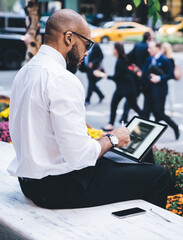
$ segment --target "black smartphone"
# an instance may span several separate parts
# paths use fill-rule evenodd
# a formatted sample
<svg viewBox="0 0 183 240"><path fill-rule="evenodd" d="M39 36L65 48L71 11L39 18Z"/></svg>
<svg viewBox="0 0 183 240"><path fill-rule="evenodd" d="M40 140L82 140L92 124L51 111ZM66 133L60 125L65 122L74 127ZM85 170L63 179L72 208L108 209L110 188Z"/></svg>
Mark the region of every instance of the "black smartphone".
<svg viewBox="0 0 183 240"><path fill-rule="evenodd" d="M113 212L112 211L112 215L114 215L116 217L120 218L124 218L132 216L134 216L145 213L146 211L146 210L136 207L134 208L132 208L119 211Z"/></svg>

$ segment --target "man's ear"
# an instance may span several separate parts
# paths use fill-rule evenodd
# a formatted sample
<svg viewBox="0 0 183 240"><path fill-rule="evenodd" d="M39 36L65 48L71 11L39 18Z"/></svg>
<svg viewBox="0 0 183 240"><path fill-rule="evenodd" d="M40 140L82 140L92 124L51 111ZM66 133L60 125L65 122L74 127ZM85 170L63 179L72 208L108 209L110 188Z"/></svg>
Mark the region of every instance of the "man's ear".
<svg viewBox="0 0 183 240"><path fill-rule="evenodd" d="M64 36L65 38L64 39L67 46L73 45L73 41L74 41L72 32L69 31L65 33Z"/></svg>

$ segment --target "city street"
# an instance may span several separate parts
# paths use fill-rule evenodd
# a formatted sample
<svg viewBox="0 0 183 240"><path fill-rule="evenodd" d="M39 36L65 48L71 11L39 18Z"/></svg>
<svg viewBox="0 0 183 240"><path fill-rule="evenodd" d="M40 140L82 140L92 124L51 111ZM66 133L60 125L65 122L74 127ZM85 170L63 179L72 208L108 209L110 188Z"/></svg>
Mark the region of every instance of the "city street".
<svg viewBox="0 0 183 240"><path fill-rule="evenodd" d="M178 141L176 141L173 130L169 128L158 141L156 145L159 148L167 148L175 150L183 153L183 99L182 95L183 83L183 78L179 81L175 81L173 80L169 81L169 88L172 92L173 100L173 112L170 112L170 105L169 98L167 98L166 110L167 114L171 114L172 119L177 123L178 123L181 135ZM97 84L105 95L104 101L100 104L98 102L99 100L95 92L92 96L91 101L91 105L87 106L86 111L86 119L89 124L94 127L98 129L105 126L109 122L110 107L110 103L112 95L115 89L115 85L113 81L105 79L101 79ZM108 44L100 44L104 54L103 66L107 74L113 74L114 71L115 59L112 54L113 46L113 43ZM13 79L17 71L4 71L0 70L0 95L9 95ZM118 107L117 116L115 123L115 127L120 126L119 121L123 110L124 98L120 103ZM78 71L76 75L78 76L82 83L86 92L88 82L85 74ZM182 68L183 56L183 52L179 53L174 53L174 59L177 64ZM139 107L143 107L143 97L141 94L138 100ZM132 49L133 44L125 44L126 53ZM129 119L135 115L135 111L131 110L129 115ZM153 116L151 118L153 121Z"/></svg>

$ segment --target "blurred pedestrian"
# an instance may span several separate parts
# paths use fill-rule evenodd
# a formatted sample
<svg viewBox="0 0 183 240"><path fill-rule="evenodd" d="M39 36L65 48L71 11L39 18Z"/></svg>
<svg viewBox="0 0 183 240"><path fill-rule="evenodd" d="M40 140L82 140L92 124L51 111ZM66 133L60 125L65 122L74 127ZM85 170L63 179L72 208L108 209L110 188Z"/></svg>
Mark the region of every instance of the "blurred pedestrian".
<svg viewBox="0 0 183 240"><path fill-rule="evenodd" d="M127 99L131 107L132 108L140 115L142 113L136 102L136 89L134 85L133 75L132 74L128 68L128 64L127 57L124 51L124 47L122 43L115 43L114 46L113 53L117 60L116 63L115 68L115 72L113 76L108 76L106 73L106 78L113 80L116 84L116 89L113 95L111 103L110 121L109 122L103 129L103 130L108 131L112 130L114 128L114 124L116 115L116 111L119 103L122 99L124 97Z"/></svg>
<svg viewBox="0 0 183 240"><path fill-rule="evenodd" d="M175 81L174 79L170 79L168 83L169 89L168 95L167 98L170 108L169 107L170 113L171 115L173 112L173 107L175 100L175 91L174 89ZM161 45L161 51L163 55L165 55L171 62L174 69L175 65L173 57L173 50L171 44L170 44L166 42Z"/></svg>
<svg viewBox="0 0 183 240"><path fill-rule="evenodd" d="M141 71L144 65L147 58L148 56L149 58L148 47L148 42L152 40L153 36L153 33L151 32L145 32L143 36L143 40L140 42L136 43L133 49L129 52L127 56L128 58L129 64L132 64L132 66L134 73L134 82L136 89L137 93L137 97L140 95L141 91L140 80L141 75ZM128 101L129 100L126 100L123 109L123 113L121 118L119 122L121 123L122 121L127 122L128 122L128 116L130 109L130 105ZM137 100L137 98L136 97L136 102Z"/></svg>
<svg viewBox="0 0 183 240"><path fill-rule="evenodd" d="M104 96L103 94L96 84L101 78L95 76L93 73L95 70L101 68L102 70L101 63L103 59L103 54L99 44L95 43L93 47L90 50L81 67L80 68L81 71L87 73L88 81L88 86L87 95L85 100L85 104L86 106L90 104L90 100L93 92L96 92L99 98L99 103L101 103L104 98Z"/></svg>
<svg viewBox="0 0 183 240"><path fill-rule="evenodd" d="M169 126L173 128L175 134L175 138L178 139L180 135L178 126L170 117L165 114L165 104L166 98L168 91L168 86L167 82L174 77L173 68L172 64L168 58L161 54L161 45L154 41L150 41L148 49L150 56L151 57L147 58L143 72L142 80L143 84L143 91L145 99L144 100L144 116L149 119L151 111L154 116L156 121L164 120Z"/></svg>

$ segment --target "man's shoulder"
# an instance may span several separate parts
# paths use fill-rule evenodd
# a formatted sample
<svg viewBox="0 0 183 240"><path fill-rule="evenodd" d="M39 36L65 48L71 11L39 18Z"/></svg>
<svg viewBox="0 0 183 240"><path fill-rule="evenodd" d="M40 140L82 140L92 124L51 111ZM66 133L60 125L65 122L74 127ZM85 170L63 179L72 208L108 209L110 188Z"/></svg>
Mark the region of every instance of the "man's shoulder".
<svg viewBox="0 0 183 240"><path fill-rule="evenodd" d="M139 42L135 44L135 48L148 48L148 47L147 43L142 41L143 42Z"/></svg>
<svg viewBox="0 0 183 240"><path fill-rule="evenodd" d="M49 56L41 56L40 58L39 54L38 54L34 56L25 66L32 68L32 72L35 69L39 68L39 72L44 71L48 72L49 73L54 75L63 74L67 71L64 67L63 65L62 65L58 62L53 59L50 59Z"/></svg>
<svg viewBox="0 0 183 240"><path fill-rule="evenodd" d="M159 60L166 60L164 61L168 60L168 58L162 54L159 56Z"/></svg>
<svg viewBox="0 0 183 240"><path fill-rule="evenodd" d="M163 62L161 63L165 62L163 63L169 63L170 61L167 57L162 54L161 54L158 60L158 62Z"/></svg>
<svg viewBox="0 0 183 240"><path fill-rule="evenodd" d="M22 68L22 72L27 72L30 76L37 76L37 80L39 75L40 76L40 80L44 78L44 81L51 84L51 83L59 81L61 82L65 82L65 84L71 85L79 80L77 77L65 68L62 65L55 61L45 61L41 59L41 61L37 61L36 57L35 59L32 59ZM36 81L38 85L38 83L40 81Z"/></svg>

